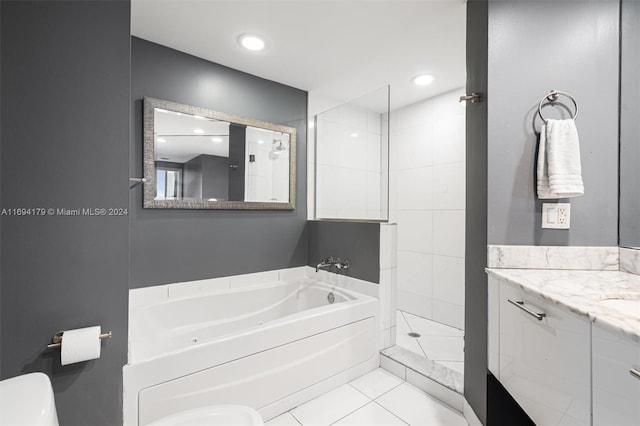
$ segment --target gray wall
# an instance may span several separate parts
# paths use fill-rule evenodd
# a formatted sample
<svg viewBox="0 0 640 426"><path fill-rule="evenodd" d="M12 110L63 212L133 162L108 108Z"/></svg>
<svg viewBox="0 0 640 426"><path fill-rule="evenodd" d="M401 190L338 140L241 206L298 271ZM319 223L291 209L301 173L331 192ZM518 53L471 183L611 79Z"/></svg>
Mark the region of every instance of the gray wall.
<svg viewBox="0 0 640 426"><path fill-rule="evenodd" d="M486 265L487 225L487 104L486 99L476 104L466 103L466 197L465 234L465 344L464 359L465 363L464 386L464 395L480 419L486 424L487 388L486 374L487 370L487 287L484 269ZM487 91L487 59L488 21L487 17L488 3L484 1L468 1L467 6L467 42L466 46L467 72L467 93L477 92L486 97Z"/></svg>
<svg viewBox="0 0 640 426"><path fill-rule="evenodd" d="M489 1L488 101L489 172L488 177L488 239L490 244L563 245L617 245L618 161L618 2L609 0L568 1L523 0ZM568 199L571 204L571 230L541 230L541 202L535 196L535 156L541 120L536 116L538 101L551 89L566 91L578 99L580 114L576 122L580 138L583 179L585 187L585 196ZM544 108L546 118L559 118L561 108ZM570 101L564 103L572 108Z"/></svg>
<svg viewBox="0 0 640 426"><path fill-rule="evenodd" d="M640 2L636 0L623 0L621 18L621 71L620 138L620 219L619 240L620 246L635 247L640 247L640 168L637 163L640 156L640 123L638 119L640 113L640 26Z"/></svg>
<svg viewBox="0 0 640 426"><path fill-rule="evenodd" d="M128 208L128 195L130 22L130 1L27 1L1 1L1 134L1 208ZM26 217L2 216L1 313L2 351L0 355L0 375L4 378L34 371L43 371L52 378L60 425L121 425L122 370L127 354L128 252L128 217L60 217L56 216ZM101 359L67 366L60 366L60 350L44 351L56 331L93 325L113 331L113 338L103 343Z"/></svg>
<svg viewBox="0 0 640 426"><path fill-rule="evenodd" d="M131 288L306 265L307 260L306 215L306 123L307 92L269 81L222 66L155 44L133 37L132 42L132 95L131 176L142 175L142 98L146 96L193 105L295 127L297 131L297 180L296 211L212 211L142 209L142 192L140 186L131 192L130 209L131 243Z"/></svg>
<svg viewBox="0 0 640 426"><path fill-rule="evenodd" d="M570 1L522 0L470 0L468 4L468 49L479 49L478 52L468 52L468 91L483 90L484 65L482 61L484 37L488 41L486 106L478 109L467 106L467 182L466 277L465 396L481 419L486 422L486 325L487 317L486 294L486 277L480 273L481 266L486 264L486 247L482 243L485 229L481 219L486 205L488 244L563 245L617 245L618 143L618 2L609 0ZM535 157L540 119L535 117L539 100L551 89L567 91L576 97L581 108L577 123L580 140L585 196L571 199L571 230L540 230L541 204L535 197ZM484 152L483 108L488 108L486 139L487 157ZM483 170L487 170L487 198L483 199ZM544 108L549 118L558 117L551 108Z"/></svg>
<svg viewBox="0 0 640 426"><path fill-rule="evenodd" d="M375 283L379 283L380 257L380 224L369 222L312 221L308 221L309 242L308 249L308 266L314 267L324 258L329 256L338 257L343 260L349 260L350 266L347 270L339 271L333 268L327 270Z"/></svg>
<svg viewBox="0 0 640 426"><path fill-rule="evenodd" d="M183 196L187 198L204 199L215 198L219 200L227 200L229 191L229 158L205 154L201 154L184 163L183 172Z"/></svg>

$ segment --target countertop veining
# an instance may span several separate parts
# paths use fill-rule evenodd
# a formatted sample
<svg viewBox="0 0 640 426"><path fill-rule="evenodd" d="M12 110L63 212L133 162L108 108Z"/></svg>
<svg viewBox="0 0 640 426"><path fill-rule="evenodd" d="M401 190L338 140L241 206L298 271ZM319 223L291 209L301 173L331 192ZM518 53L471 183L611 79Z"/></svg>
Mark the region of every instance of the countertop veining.
<svg viewBox="0 0 640 426"><path fill-rule="evenodd" d="M640 299L640 276L620 271L543 270L535 269L500 269L486 268L489 275L509 283L526 292L539 297L550 303L564 308L575 314L588 318L594 323L616 331L621 331L640 343L640 308L636 316L631 316L602 301L609 299L627 299L636 300Z"/></svg>

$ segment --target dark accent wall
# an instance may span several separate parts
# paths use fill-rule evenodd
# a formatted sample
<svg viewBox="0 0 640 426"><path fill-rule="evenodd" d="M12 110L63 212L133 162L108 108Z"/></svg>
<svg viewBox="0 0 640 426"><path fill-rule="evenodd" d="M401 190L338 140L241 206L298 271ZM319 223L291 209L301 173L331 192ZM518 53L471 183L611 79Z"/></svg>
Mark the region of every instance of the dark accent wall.
<svg viewBox="0 0 640 426"><path fill-rule="evenodd" d="M232 124L229 127L229 165L234 167L229 169L229 185L228 192L230 201L243 201L245 197L245 176L246 126L242 125Z"/></svg>
<svg viewBox="0 0 640 426"><path fill-rule="evenodd" d="M130 1L1 1L1 26L1 150L1 205L3 209L26 208L128 208L130 94L129 90L130 42ZM52 379L60 425L116 425L122 423L122 369L127 357L128 254L128 218L124 216L54 216L2 216L1 265L1 331L0 376L4 378L41 370ZM46 351L45 346L57 331L95 325L113 331L113 338L103 343L100 359L61 367L59 350Z"/></svg>
<svg viewBox="0 0 640 426"><path fill-rule="evenodd" d="M132 42L132 95L131 176L142 175L142 97L147 96L207 108L297 128L297 182L296 209L292 211L251 211L142 209L142 192L139 187L131 191L130 206L131 248L131 288L239 274L306 265L307 260L306 211L306 135L307 93L303 91L222 66L166 47L133 37Z"/></svg>
<svg viewBox="0 0 640 426"><path fill-rule="evenodd" d="M468 92L477 91L485 95L484 104L467 106L467 176L465 346L465 397L483 422L487 422L487 279L482 270L486 264L486 244L563 245L617 245L618 143L618 2L609 0L578 1L514 0L470 0L467 5L467 42ZM551 89L563 90L576 96L580 109L577 125L580 136L585 196L565 200L572 204L571 230L544 230L540 228L542 202L535 197L535 162L540 121L536 116L538 102ZM568 112L545 107L545 116L556 118Z"/></svg>
<svg viewBox="0 0 640 426"><path fill-rule="evenodd" d="M640 122L638 118L640 114L640 34L640 3L636 0L621 0L621 42L620 73L621 77L620 88L620 206L619 245L629 247L640 247L640 168L637 163L640 156Z"/></svg>
<svg viewBox="0 0 640 426"><path fill-rule="evenodd" d="M488 61L489 84L488 219L488 240L491 244L558 245L617 246L618 188L618 118L619 6L616 0L567 1L529 0L525 1L493 0L489 2L489 38ZM581 110L576 122L580 140L584 196L563 200L571 203L571 230L541 229L542 202L535 195L535 160L541 119L537 116L537 103L552 88L573 94ZM570 101L560 98L570 111L562 108L544 107L546 118L568 117L573 108Z"/></svg>
<svg viewBox="0 0 640 426"><path fill-rule="evenodd" d="M206 199L215 198L219 200L227 200L229 191L229 158L205 154L201 154L184 163L183 174L183 195L185 198L198 199Z"/></svg>
<svg viewBox="0 0 640 426"><path fill-rule="evenodd" d="M467 93L479 92L483 99L479 104L466 103L466 204L465 227L465 344L464 359L465 363L464 386L464 396L480 419L485 425L487 416L486 374L487 366L487 278L484 270L486 266L487 224L487 126L488 95L487 91L488 9L488 1L470 0L467 4L467 36L466 49L467 71Z"/></svg>
<svg viewBox="0 0 640 426"><path fill-rule="evenodd" d="M309 244L308 249L308 266L314 267L324 258L329 256L338 257L344 260L349 260L351 266L346 270L338 271L332 267L327 270L374 283L379 283L380 277L380 224L371 222L310 221L308 225Z"/></svg>

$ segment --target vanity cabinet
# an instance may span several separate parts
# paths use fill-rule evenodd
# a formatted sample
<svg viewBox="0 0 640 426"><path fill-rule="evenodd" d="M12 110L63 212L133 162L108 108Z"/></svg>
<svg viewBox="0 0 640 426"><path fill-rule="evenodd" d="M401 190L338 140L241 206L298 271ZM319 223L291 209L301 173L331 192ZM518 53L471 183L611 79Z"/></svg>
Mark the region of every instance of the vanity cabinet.
<svg viewBox="0 0 640 426"><path fill-rule="evenodd" d="M640 376L633 375L632 370L640 374L640 344L629 337L617 332L603 329L595 323L592 327L592 350L593 422L594 426L635 426L640 425Z"/></svg>
<svg viewBox="0 0 640 426"><path fill-rule="evenodd" d="M591 407L590 324L587 319L581 318L514 287L508 283L489 277L489 308L494 311L489 313L489 365L492 372L536 424L548 426L557 425L591 425Z"/></svg>

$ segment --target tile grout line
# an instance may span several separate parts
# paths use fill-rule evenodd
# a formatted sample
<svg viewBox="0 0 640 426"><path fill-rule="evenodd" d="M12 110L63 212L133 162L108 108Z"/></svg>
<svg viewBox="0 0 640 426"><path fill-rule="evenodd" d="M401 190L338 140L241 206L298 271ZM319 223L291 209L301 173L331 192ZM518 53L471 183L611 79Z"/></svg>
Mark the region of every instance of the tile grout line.
<svg viewBox="0 0 640 426"><path fill-rule="evenodd" d="M411 426L410 424L401 417L391 411L381 404L375 400L372 402L377 405L383 409L388 412L392 415L397 418L402 422L410 426Z"/></svg>
<svg viewBox="0 0 640 426"><path fill-rule="evenodd" d="M375 402L371 399L372 398L366 397L369 398L369 401L363 405L351 411L333 422L329 423L329 425L332 425L338 422L343 419L359 410L373 402Z"/></svg>
<svg viewBox="0 0 640 426"><path fill-rule="evenodd" d="M369 397L369 396L359 389L357 388L349 382L347 384L357 391L365 396L371 400L369 401L373 401L373 398Z"/></svg>
<svg viewBox="0 0 640 426"><path fill-rule="evenodd" d="M291 410L286 413L289 413L300 426L303 426L302 422L292 413L292 410Z"/></svg>

